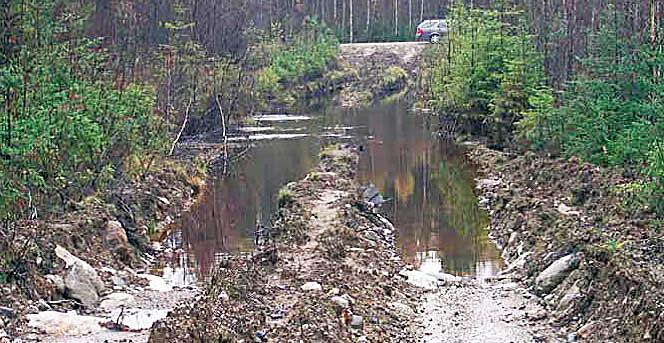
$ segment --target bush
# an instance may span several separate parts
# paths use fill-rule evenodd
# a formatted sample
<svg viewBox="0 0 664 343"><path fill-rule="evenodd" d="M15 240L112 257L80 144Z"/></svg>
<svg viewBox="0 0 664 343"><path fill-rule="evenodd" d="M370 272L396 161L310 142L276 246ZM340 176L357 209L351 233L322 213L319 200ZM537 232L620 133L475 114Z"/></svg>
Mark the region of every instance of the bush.
<svg viewBox="0 0 664 343"><path fill-rule="evenodd" d="M165 151L168 125L154 113L155 92L152 88L132 83L122 88L115 87L113 78L107 68L110 64L107 53L97 41L81 38L60 43L54 35L43 39L50 44L22 45L0 69L0 99L7 104L1 112L4 124L0 150L0 218L15 217L28 205L63 205L79 199L86 193L105 188L110 181L126 174L125 165L134 160L136 176L146 171L154 159ZM39 20L50 28L42 31L43 36L62 29L45 10ZM39 15L38 11L30 15Z"/></svg>
<svg viewBox="0 0 664 343"><path fill-rule="evenodd" d="M306 26L288 42L282 42L281 33L275 35L274 39L265 43L267 47L262 47L269 59L267 64L260 73L258 77L259 86L262 90L274 92L283 84L287 84L316 77L320 75L336 57L338 53L338 41L332 33L324 26L320 24L314 19L308 17ZM280 32L278 28L272 30Z"/></svg>
<svg viewBox="0 0 664 343"><path fill-rule="evenodd" d="M449 17L450 31L446 41L439 46L431 59L434 66L430 73L430 87L433 106L441 112L454 113L460 118L483 123L499 135L496 139L503 140L503 135L509 135L515 123L525 116L532 116L532 112L545 110L541 107L549 104L544 100L551 97L551 90L546 87L542 59L536 50L531 36L528 34L523 16L520 12L503 12L469 9L462 5L454 7Z"/></svg>

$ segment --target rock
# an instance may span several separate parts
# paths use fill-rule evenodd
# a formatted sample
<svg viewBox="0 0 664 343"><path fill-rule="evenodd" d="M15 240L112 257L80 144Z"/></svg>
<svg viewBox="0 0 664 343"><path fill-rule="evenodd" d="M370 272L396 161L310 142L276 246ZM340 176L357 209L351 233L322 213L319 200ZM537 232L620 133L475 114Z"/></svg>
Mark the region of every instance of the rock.
<svg viewBox="0 0 664 343"><path fill-rule="evenodd" d="M0 317L14 318L16 317L16 313L12 308L0 306Z"/></svg>
<svg viewBox="0 0 664 343"><path fill-rule="evenodd" d="M39 299L36 304L38 311L45 311L50 310L53 308L43 299Z"/></svg>
<svg viewBox="0 0 664 343"><path fill-rule="evenodd" d="M304 291L320 291L322 290L322 286L317 282L308 282L299 287Z"/></svg>
<svg viewBox="0 0 664 343"><path fill-rule="evenodd" d="M362 328L363 326L363 317L358 315L353 315L351 320L350 322L350 326L354 328Z"/></svg>
<svg viewBox="0 0 664 343"><path fill-rule="evenodd" d="M110 243L119 247L128 247L128 240L126 232L122 225L119 221L111 220L106 223L106 231L105 240Z"/></svg>
<svg viewBox="0 0 664 343"><path fill-rule="evenodd" d="M45 278L51 282L55 287L59 294L64 294L65 292L65 286L64 279L61 277L63 276L50 274L45 276Z"/></svg>
<svg viewBox="0 0 664 343"><path fill-rule="evenodd" d="M421 288L428 289L432 290L437 288L439 283L438 278L423 272L415 270L408 270L404 269L399 272L399 276L405 277L407 282L413 285Z"/></svg>
<svg viewBox="0 0 664 343"><path fill-rule="evenodd" d="M218 299L219 299L225 302L230 300L230 298L227 292L223 290L218 294Z"/></svg>
<svg viewBox="0 0 664 343"><path fill-rule="evenodd" d="M9 336L5 330L1 328L0 329L0 339L4 339L7 338L8 340Z"/></svg>
<svg viewBox="0 0 664 343"><path fill-rule="evenodd" d="M147 274L137 274L136 276L146 279L150 282L148 288L149 289L161 292L169 292L174 288L168 284L164 278L155 275Z"/></svg>
<svg viewBox="0 0 664 343"><path fill-rule="evenodd" d="M575 333L572 333L568 334L566 339L568 343L572 343L577 341L577 337Z"/></svg>
<svg viewBox="0 0 664 343"><path fill-rule="evenodd" d="M66 272L64 280L65 289L64 296L78 300L85 306L90 307L96 305L99 299L99 293L104 290L104 284L94 268L84 261L73 255L64 248L58 245L55 250L55 254L66 263Z"/></svg>
<svg viewBox="0 0 664 343"><path fill-rule="evenodd" d="M110 278L110 279L114 286L121 287L126 287L127 285L126 281L121 277L116 275L112 275Z"/></svg>
<svg viewBox="0 0 664 343"><path fill-rule="evenodd" d="M352 303L354 303L354 300L350 295L346 294L342 295L344 296L333 296L330 300L337 305L342 309L349 308Z"/></svg>
<svg viewBox="0 0 664 343"><path fill-rule="evenodd" d="M104 321L104 318L89 316L82 316L73 311L65 313L54 311L46 311L35 314L27 314L28 326L44 332L49 335L58 336L80 336L92 333L99 332L105 330L98 324Z"/></svg>
<svg viewBox="0 0 664 343"><path fill-rule="evenodd" d="M164 318L168 315L168 310L131 309L117 309L111 315L111 321L118 322L131 330L138 330L136 331L150 329L155 322Z"/></svg>
<svg viewBox="0 0 664 343"><path fill-rule="evenodd" d="M388 304L388 306L394 310L399 314L402 316L408 317L413 316L415 315L415 311L409 306L405 304L398 302L393 302Z"/></svg>
<svg viewBox="0 0 664 343"><path fill-rule="evenodd" d="M568 309L573 304L575 300L582 297L581 291L577 285L576 283L570 287L563 295L560 299L557 306L557 311L564 311Z"/></svg>
<svg viewBox="0 0 664 343"><path fill-rule="evenodd" d="M115 310L120 308L124 308L134 306L136 300L134 296L130 294L126 293L112 293L102 299L99 307L102 311L111 312Z"/></svg>
<svg viewBox="0 0 664 343"><path fill-rule="evenodd" d="M328 296L335 296L340 294L340 289L335 287L336 288L333 288L329 291L327 293Z"/></svg>
<svg viewBox="0 0 664 343"><path fill-rule="evenodd" d="M580 260L579 256L575 254L569 254L559 259L554 262L536 277L535 282L537 292L541 294L548 293L561 283L573 270L577 268Z"/></svg>
<svg viewBox="0 0 664 343"><path fill-rule="evenodd" d="M168 206L169 205L172 203L166 198L164 197L157 196L156 198L163 204Z"/></svg>

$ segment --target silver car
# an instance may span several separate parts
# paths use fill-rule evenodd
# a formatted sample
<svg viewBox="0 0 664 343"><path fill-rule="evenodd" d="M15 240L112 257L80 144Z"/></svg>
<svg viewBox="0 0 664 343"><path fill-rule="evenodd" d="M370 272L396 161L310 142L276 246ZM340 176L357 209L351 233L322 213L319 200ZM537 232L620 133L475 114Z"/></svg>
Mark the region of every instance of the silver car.
<svg viewBox="0 0 664 343"><path fill-rule="evenodd" d="M416 37L418 41L428 41L432 43L438 43L441 37L448 32L448 28L446 20L442 19L434 19L430 20L426 20L418 25L416 33Z"/></svg>

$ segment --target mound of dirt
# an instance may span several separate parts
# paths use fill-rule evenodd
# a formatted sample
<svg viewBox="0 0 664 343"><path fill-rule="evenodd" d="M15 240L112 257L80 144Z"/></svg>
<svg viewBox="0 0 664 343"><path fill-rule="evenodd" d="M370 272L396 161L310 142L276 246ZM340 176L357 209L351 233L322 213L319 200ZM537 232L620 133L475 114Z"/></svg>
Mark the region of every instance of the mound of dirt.
<svg viewBox="0 0 664 343"><path fill-rule="evenodd" d="M628 206L623 192L634 180L624 176L622 171L602 168L575 160L553 159L529 153L519 156L498 152L479 146L472 148L471 156L480 166L486 178L478 183L483 198L481 202L491 213L491 233L503 251L503 255L510 264L507 272L529 284L541 296L541 300L555 315L556 322L569 328L569 339L596 342L664 341L664 235L660 227L662 222L646 209Z"/></svg>

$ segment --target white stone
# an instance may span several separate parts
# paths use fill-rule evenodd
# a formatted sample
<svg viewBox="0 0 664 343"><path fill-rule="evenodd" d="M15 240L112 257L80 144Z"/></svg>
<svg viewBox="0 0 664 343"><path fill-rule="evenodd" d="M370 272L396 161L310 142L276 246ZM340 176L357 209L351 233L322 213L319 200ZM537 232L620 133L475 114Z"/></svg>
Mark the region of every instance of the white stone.
<svg viewBox="0 0 664 343"><path fill-rule="evenodd" d="M98 324L107 321L103 318L99 317L78 315L74 310L66 313L54 311L46 311L35 314L27 314L28 326L50 335L55 336L80 336L92 333L100 332L106 330Z"/></svg>
<svg viewBox="0 0 664 343"><path fill-rule="evenodd" d="M417 287L432 290L437 288L439 284L438 278L429 274L420 271L414 270L407 270L405 269L401 271L400 270L399 275L405 277L407 282Z"/></svg>
<svg viewBox="0 0 664 343"><path fill-rule="evenodd" d="M537 291L541 293L547 293L553 289L565 279L578 265L579 259L576 254L569 254L559 259L554 262L537 276L535 280Z"/></svg>
<svg viewBox="0 0 664 343"><path fill-rule="evenodd" d="M322 290L322 286L317 282L308 282L299 287L304 291L320 291Z"/></svg>
<svg viewBox="0 0 664 343"><path fill-rule="evenodd" d="M127 293L112 293L102 299L99 308L104 311L111 312L117 309L129 307L134 306L136 302L135 296Z"/></svg>
<svg viewBox="0 0 664 343"><path fill-rule="evenodd" d="M173 287L167 283L165 279L161 277L155 275L147 274L138 274L137 276L148 280L149 282L148 289L157 291L162 292L167 292L172 291Z"/></svg>
<svg viewBox="0 0 664 343"><path fill-rule="evenodd" d="M80 301L84 305L88 307L94 306L98 301L100 292L104 290L104 284L94 268L88 263L73 255L64 248L58 245L55 250L56 256L65 261L66 267L66 273L64 278L65 292L66 296Z"/></svg>
<svg viewBox="0 0 664 343"><path fill-rule="evenodd" d="M133 309L120 309L115 311L110 315L110 320L114 322L118 322L126 326L131 330L137 330L137 331L150 329L155 322L165 318L168 314L168 310Z"/></svg>

